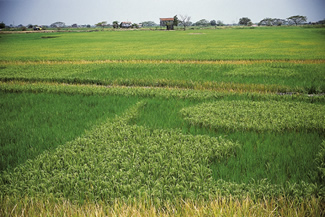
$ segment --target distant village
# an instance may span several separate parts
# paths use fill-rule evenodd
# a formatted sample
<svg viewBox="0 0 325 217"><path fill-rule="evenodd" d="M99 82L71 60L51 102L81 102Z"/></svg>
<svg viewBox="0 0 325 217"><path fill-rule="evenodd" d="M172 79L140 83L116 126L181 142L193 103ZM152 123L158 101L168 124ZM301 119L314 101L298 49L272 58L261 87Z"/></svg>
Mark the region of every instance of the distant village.
<svg viewBox="0 0 325 217"><path fill-rule="evenodd" d="M133 23L130 21L113 21L112 24L105 21L93 25L87 24L81 25L76 23L71 25L67 25L63 22L56 22L49 25L40 25L30 24L26 25L20 24L15 26L14 24L7 25L2 22L0 25L0 30L10 30L10 28L17 28L23 31L29 29L38 30L42 30L53 28L61 29L62 28L94 28L99 27L103 28L126 29L137 29L145 27L152 27L169 30L174 30L175 27L182 28L191 27L189 26L198 27L207 27L230 26L250 26L254 27L261 26L274 26L297 25L325 25L325 19L317 22L307 22L307 17L298 15L290 17L286 19L272 18L265 18L258 23L254 23L247 17L240 18L238 23L226 24L220 20L213 20L209 21L204 19L194 22L191 21L189 16L181 16L179 19L176 14L174 17L159 18L159 25L153 21L147 21L139 23Z"/></svg>

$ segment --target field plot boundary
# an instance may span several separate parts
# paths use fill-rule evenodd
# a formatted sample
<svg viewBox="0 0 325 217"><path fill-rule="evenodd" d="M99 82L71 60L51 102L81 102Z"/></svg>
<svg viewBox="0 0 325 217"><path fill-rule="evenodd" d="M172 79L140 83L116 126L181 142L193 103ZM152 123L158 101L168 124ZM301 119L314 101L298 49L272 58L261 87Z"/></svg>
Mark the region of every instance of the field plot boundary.
<svg viewBox="0 0 325 217"><path fill-rule="evenodd" d="M93 95L97 94L102 95L112 95L131 96L148 97L172 98L201 100L218 99L228 96L242 96L248 98L264 100L296 100L310 102L325 102L325 94L320 94L311 95L305 94L294 93L288 94L284 94L268 92L249 92L229 90L218 91L208 90L201 90L181 88L171 87L152 87L131 86L113 85L109 86L92 84L72 84L52 82L38 82L16 81L12 81L6 82L0 81L0 91L9 92L21 92L44 93L55 93L76 94Z"/></svg>

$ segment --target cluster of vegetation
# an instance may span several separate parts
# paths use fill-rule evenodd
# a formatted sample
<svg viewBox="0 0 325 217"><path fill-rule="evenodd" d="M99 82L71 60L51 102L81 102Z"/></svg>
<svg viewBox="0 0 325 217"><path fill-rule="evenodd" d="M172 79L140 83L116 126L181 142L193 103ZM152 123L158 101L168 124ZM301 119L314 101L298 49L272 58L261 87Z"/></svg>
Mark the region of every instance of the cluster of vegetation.
<svg viewBox="0 0 325 217"><path fill-rule="evenodd" d="M242 215L276 216L281 215L324 216L325 181L324 64L324 29L291 28L264 28L251 30L247 29L201 30L193 34L182 32L153 32L123 31L49 34L44 40L44 34L29 34L5 35L0 38L0 73L0 155L0 215L96 215L148 215L152 216L215 215L225 216ZM37 45L41 49L33 49Z"/></svg>
<svg viewBox="0 0 325 217"><path fill-rule="evenodd" d="M271 101L263 102L237 101L219 101L214 103L206 103L184 109L181 112L185 119L192 125L197 125L210 128L231 130L236 131L275 131L279 132L288 131L294 131L298 132L303 131L325 133L325 124L324 113L325 107L322 105L317 105L306 103L295 103Z"/></svg>
<svg viewBox="0 0 325 217"><path fill-rule="evenodd" d="M202 197L209 198L212 188L212 178L209 166L211 161L231 155L236 143L220 138L213 138L206 136L196 136L184 135L176 131L152 130L137 126L127 124L144 103L140 102L123 115L115 120L108 122L90 131L81 138L56 148L54 152L44 152L32 161L28 161L11 172L3 174L1 181L1 192L6 195L15 195L16 190L27 193L32 196L39 194L52 194L58 197L63 197L73 200L87 200L95 201L119 198L133 198L147 196L156 201L177 198L189 198L193 199Z"/></svg>

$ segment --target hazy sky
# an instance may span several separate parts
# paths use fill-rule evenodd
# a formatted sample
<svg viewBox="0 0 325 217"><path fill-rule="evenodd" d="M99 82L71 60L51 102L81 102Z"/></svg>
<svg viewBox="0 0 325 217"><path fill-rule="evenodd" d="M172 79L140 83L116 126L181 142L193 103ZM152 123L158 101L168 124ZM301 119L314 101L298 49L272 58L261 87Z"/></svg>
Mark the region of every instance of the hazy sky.
<svg viewBox="0 0 325 217"><path fill-rule="evenodd" d="M172 17L179 14L191 16L191 21L195 22L201 19L214 20L220 20L226 23L238 23L239 18L244 17L249 17L255 23L267 17L284 19L293 15L302 15L307 16L309 22L317 21L325 19L325 0L114 0L16 0L0 0L0 21L8 25L12 24L17 25L21 24L48 25L58 21L64 22L68 25L75 24L94 24L103 21L110 23L115 20L120 21L130 21L136 23L144 21L153 21L159 24L159 18L164 17Z"/></svg>

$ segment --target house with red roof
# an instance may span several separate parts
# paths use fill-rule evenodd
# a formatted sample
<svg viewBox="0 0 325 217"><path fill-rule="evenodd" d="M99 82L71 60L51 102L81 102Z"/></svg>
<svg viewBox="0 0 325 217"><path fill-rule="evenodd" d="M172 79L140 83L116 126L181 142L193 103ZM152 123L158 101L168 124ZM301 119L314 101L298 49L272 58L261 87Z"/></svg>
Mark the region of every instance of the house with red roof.
<svg viewBox="0 0 325 217"><path fill-rule="evenodd" d="M174 30L174 24L173 26L174 20L174 18L160 18L160 26L166 26L167 28L167 30Z"/></svg>

